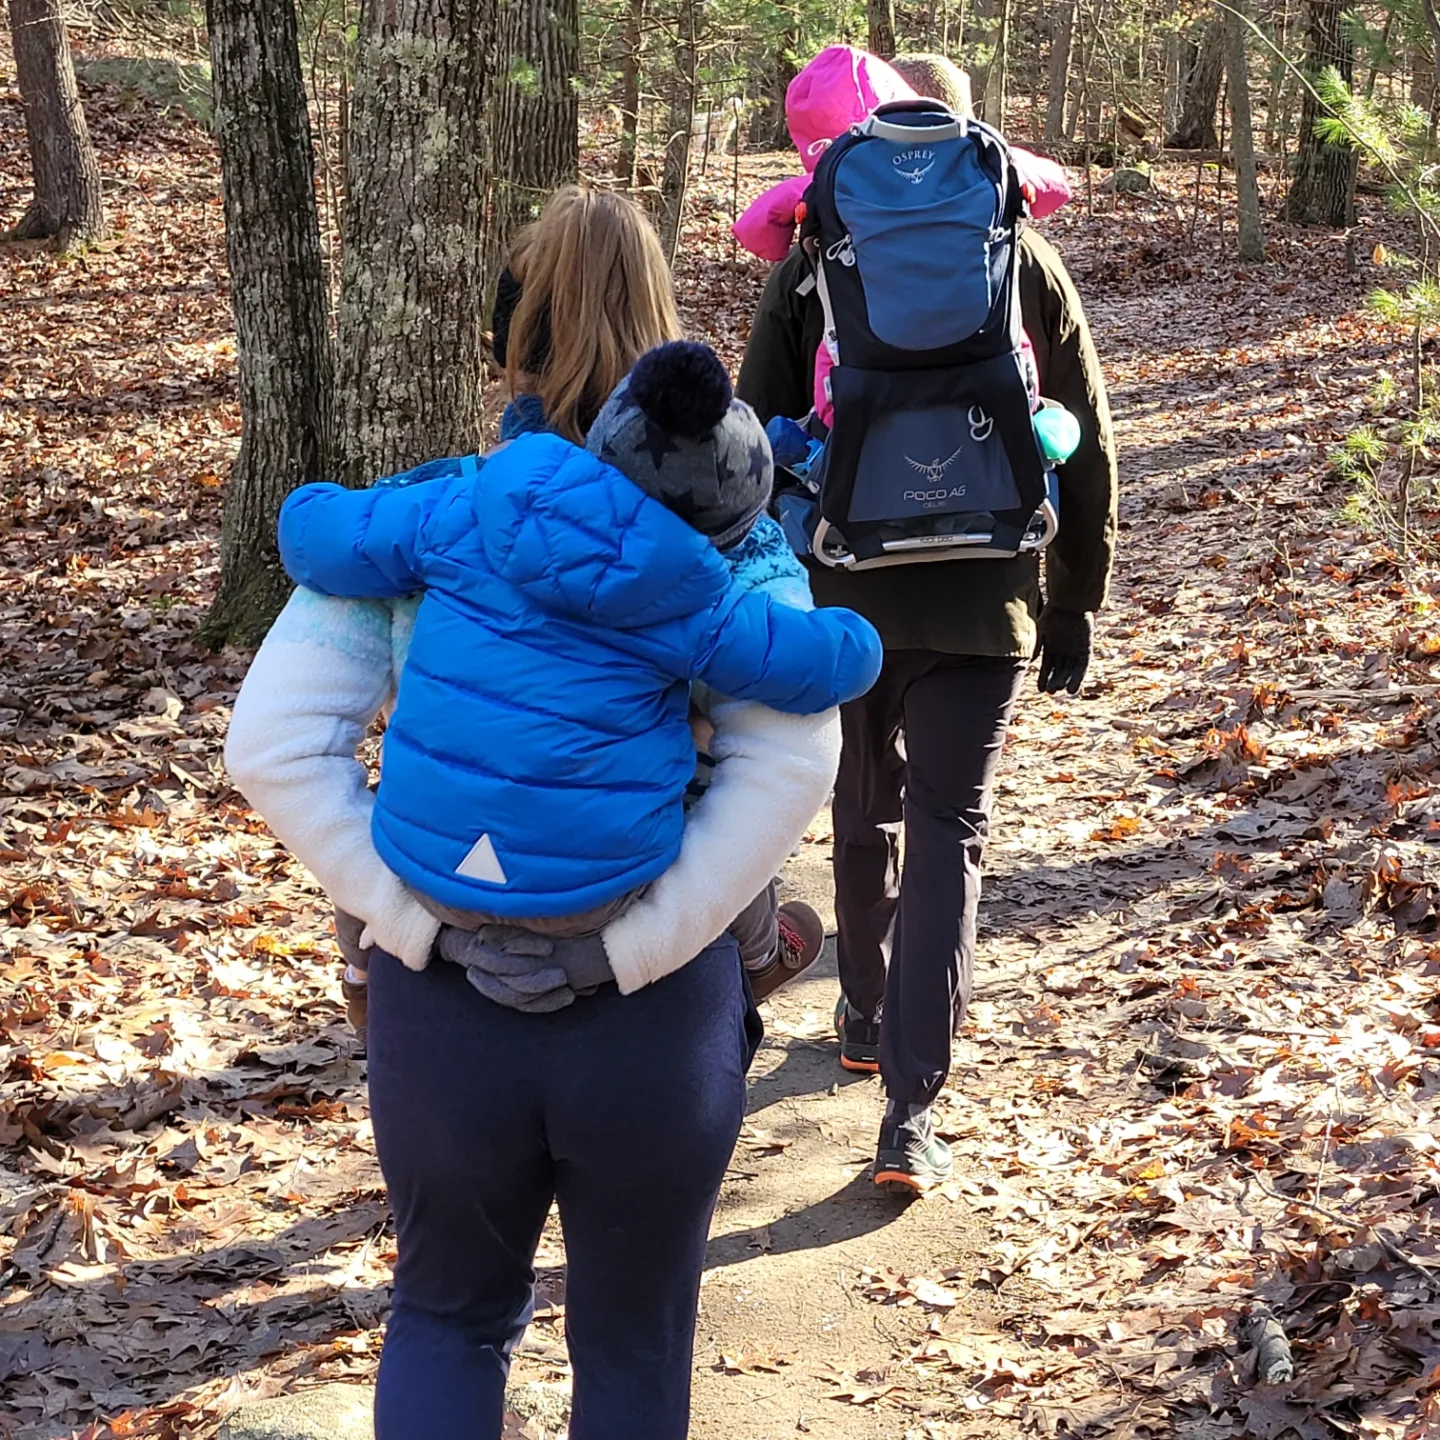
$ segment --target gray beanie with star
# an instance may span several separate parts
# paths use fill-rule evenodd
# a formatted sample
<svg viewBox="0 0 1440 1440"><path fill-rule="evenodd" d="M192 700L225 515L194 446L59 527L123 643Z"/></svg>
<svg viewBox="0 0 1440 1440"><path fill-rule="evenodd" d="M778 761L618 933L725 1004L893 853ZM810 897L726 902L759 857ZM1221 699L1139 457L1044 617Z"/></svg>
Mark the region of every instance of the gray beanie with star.
<svg viewBox="0 0 1440 1440"><path fill-rule="evenodd" d="M647 351L610 396L587 435L587 450L621 471L639 487L726 551L742 542L770 500L774 466L769 442L754 410L736 398L722 362L708 345L678 340Z"/></svg>

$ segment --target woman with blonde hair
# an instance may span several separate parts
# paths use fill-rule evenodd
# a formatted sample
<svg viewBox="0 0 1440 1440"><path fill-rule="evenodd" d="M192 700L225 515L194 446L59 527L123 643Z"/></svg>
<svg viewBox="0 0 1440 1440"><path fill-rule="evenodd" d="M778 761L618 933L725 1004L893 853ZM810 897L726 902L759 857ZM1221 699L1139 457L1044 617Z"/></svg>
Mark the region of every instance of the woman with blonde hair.
<svg viewBox="0 0 1440 1440"><path fill-rule="evenodd" d="M370 949L369 1083L375 1142L396 1222L398 1261L376 1401L377 1440L493 1440L500 1435L507 1364L533 1307L533 1257L551 1202L557 1200L567 1249L566 1318L574 1375L572 1440L683 1440L688 1428L691 1345L708 1222L744 1111L744 1072L756 1042L754 1013L728 926L777 872L828 792L839 756L838 715L784 716L753 703L713 700L715 775L687 818L678 860L601 934L602 973L570 971L571 940L538 938L548 964L536 964L532 934L518 949L441 924L381 861L371 838L372 799L355 749L372 720L394 703L418 601L343 600L297 590L253 663L235 707L226 753L233 780L350 920L348 956ZM624 197L570 189L557 195L518 245L497 306L497 339L512 390L501 436L545 429L580 438L641 353L678 332L669 272L647 219ZM459 460L438 460L380 484L401 484L454 472ZM499 754L487 763L525 789ZM469 952L489 945L485 974Z"/></svg>
<svg viewBox="0 0 1440 1440"><path fill-rule="evenodd" d="M520 234L498 283L494 331L496 359L505 370L510 395L531 402L531 416L545 415L545 426L579 445L606 399L642 352L681 335L671 280L656 234L636 205L621 194L569 186L551 196L539 221Z"/></svg>

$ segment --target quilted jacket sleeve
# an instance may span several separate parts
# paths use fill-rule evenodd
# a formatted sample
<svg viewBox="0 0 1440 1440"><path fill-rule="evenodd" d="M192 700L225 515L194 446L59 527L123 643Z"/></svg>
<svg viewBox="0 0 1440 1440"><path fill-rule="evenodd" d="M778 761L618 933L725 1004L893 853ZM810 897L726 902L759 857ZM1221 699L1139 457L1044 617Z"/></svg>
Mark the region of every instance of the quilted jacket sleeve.
<svg viewBox="0 0 1440 1440"><path fill-rule="evenodd" d="M814 714L862 696L875 683L881 667L882 651L878 634L870 623L854 612L839 607L805 612L777 603L761 593L745 593L724 614L702 648L690 679L700 680L727 696L759 702L791 714Z"/></svg>
<svg viewBox="0 0 1440 1440"><path fill-rule="evenodd" d="M424 587L425 560L424 531L428 521L446 503L455 487L454 478L356 491L333 484L309 484L297 490L284 502L279 519L279 550L287 572L296 583L320 594L350 598L400 598Z"/></svg>
<svg viewBox="0 0 1440 1440"><path fill-rule="evenodd" d="M793 242L796 223L796 210L810 182L809 174L789 178L770 188L751 204L732 227L735 238L749 252L770 262L785 260Z"/></svg>

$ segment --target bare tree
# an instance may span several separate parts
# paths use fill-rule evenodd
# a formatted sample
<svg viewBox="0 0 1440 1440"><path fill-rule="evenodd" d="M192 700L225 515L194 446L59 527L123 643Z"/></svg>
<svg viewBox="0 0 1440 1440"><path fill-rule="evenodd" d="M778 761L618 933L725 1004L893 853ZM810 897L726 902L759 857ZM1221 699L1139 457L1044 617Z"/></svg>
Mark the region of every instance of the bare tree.
<svg viewBox="0 0 1440 1440"><path fill-rule="evenodd" d="M1241 260L1260 263L1266 257L1261 215L1251 109L1244 17L1239 8L1244 0L1234 0L1233 6L1225 11L1228 88L1231 112L1237 187L1238 222L1238 247Z"/></svg>
<svg viewBox="0 0 1440 1440"><path fill-rule="evenodd" d="M24 108L33 179L33 199L12 235L17 239L56 238L62 249L98 237L104 230L101 179L78 91L74 68L59 0L10 0L10 25L18 83Z"/></svg>
<svg viewBox="0 0 1440 1440"><path fill-rule="evenodd" d="M704 0L680 0L677 15L677 46L668 117L668 134L661 184L661 199L658 229L665 254L672 264L677 254L688 182L693 120L698 94L699 50L704 21Z"/></svg>
<svg viewBox="0 0 1440 1440"><path fill-rule="evenodd" d="M867 0L868 49L871 53L885 59L893 58L896 53L896 34L894 0Z"/></svg>
<svg viewBox="0 0 1440 1440"><path fill-rule="evenodd" d="M622 188L631 189L635 182L637 160L643 33L645 17L645 0L628 0L625 22L621 34L621 76L622 82L621 117L622 131L616 166L616 174Z"/></svg>
<svg viewBox="0 0 1440 1440"><path fill-rule="evenodd" d="M365 0L357 48L350 131L339 322L339 428L342 479L356 486L438 456L474 450L481 438L483 266L487 181L485 107L494 7L480 0Z"/></svg>
<svg viewBox="0 0 1440 1440"><path fill-rule="evenodd" d="M578 88L579 15L577 0L502 0L499 13L498 54L507 71L494 77L491 99L493 140L489 278L493 280L500 261L518 230L537 217L546 197L559 186L575 181L578 171Z"/></svg>
<svg viewBox="0 0 1440 1440"><path fill-rule="evenodd" d="M1186 78L1184 100L1179 121L1166 143L1171 147L1188 150L1211 150L1219 147L1215 121L1220 89L1225 69L1225 27L1223 18L1215 16L1208 24L1198 44L1194 62Z"/></svg>
<svg viewBox="0 0 1440 1440"><path fill-rule="evenodd" d="M981 104L982 119L999 129L1004 129L1008 85L1010 37L1012 14L1012 0L1000 0L993 57L987 70Z"/></svg>
<svg viewBox="0 0 1440 1440"><path fill-rule="evenodd" d="M1051 44L1048 66L1046 117L1044 134L1047 142L1059 141L1065 137L1065 115L1071 56L1079 0L1055 0L1050 16Z"/></svg>
<svg viewBox="0 0 1440 1440"><path fill-rule="evenodd" d="M1315 132L1321 106L1311 86L1306 86L1302 103L1300 145L1293 184L1287 200L1286 215L1292 222L1342 228L1352 223L1354 186L1359 154L1352 146L1326 144ZM1310 0L1308 7L1308 32L1305 68L1312 76L1332 66L1348 86L1354 81L1354 45L1346 23L1346 7L1342 0Z"/></svg>
<svg viewBox="0 0 1440 1440"><path fill-rule="evenodd" d="M206 9L222 175L232 306L236 328L242 427L241 446L228 481L222 530L220 590L200 634L209 644L258 643L291 589L275 548L276 518L284 498L297 484L330 476L332 366L314 184L312 143L298 49L294 0L208 0Z"/></svg>

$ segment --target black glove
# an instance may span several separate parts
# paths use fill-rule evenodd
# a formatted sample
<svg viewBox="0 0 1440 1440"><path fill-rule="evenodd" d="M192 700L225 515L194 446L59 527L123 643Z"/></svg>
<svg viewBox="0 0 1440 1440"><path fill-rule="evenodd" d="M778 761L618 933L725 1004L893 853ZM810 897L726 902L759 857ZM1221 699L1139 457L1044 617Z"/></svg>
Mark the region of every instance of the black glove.
<svg viewBox="0 0 1440 1440"><path fill-rule="evenodd" d="M560 938L543 936L519 927L491 924L473 932L451 926L442 927L437 945L443 959L465 966L470 984L489 999L508 1008L534 1013L547 1013L570 1005L577 996L614 979L601 937Z"/></svg>
<svg viewBox="0 0 1440 1440"><path fill-rule="evenodd" d="M1038 623L1036 653L1039 658L1038 690L1051 695L1066 689L1072 696L1079 694L1091 658L1093 623L1090 615L1056 607L1047 603L1042 610Z"/></svg>

